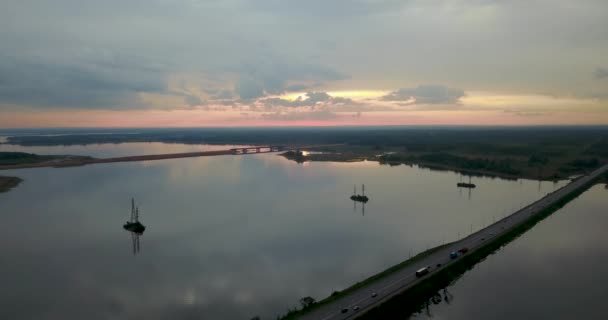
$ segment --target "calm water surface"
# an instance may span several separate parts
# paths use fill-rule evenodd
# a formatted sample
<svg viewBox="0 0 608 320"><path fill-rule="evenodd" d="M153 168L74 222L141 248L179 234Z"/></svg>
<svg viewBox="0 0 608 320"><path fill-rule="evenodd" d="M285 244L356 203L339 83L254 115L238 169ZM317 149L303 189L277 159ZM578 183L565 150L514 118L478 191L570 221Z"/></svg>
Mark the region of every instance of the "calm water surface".
<svg viewBox="0 0 608 320"><path fill-rule="evenodd" d="M55 146L25 146L6 144L0 144L0 152L4 151L19 152L26 152L47 155L77 155L97 157L102 158L140 155L170 153L178 153L208 151L220 150L224 150L236 147L243 147L245 146L222 145L173 144L152 142L150 143L131 143L111 144L107 143L101 144L77 145ZM0 136L0 143L2 143L5 138Z"/></svg>
<svg viewBox="0 0 608 320"><path fill-rule="evenodd" d="M445 291L440 292L440 299L435 299L436 304L430 303L429 308L412 318L419 319L510 319L606 319L608 308L606 301L608 297L608 288L605 284L608 280L608 247L606 233L608 222L607 202L608 192L603 185L597 185L540 223L531 230L476 266Z"/></svg>
<svg viewBox="0 0 608 320"><path fill-rule="evenodd" d="M273 154L180 159L132 163L105 164L63 169L44 168L5 171L1 174L19 176L25 181L14 190L0 195L0 271L3 279L0 294L0 319L249 319L256 315L269 320L295 306L303 295L322 298L397 263L418 252L469 233L565 184L544 182L474 178L477 188L470 193L456 188L457 174L404 166L390 167L371 162L349 163L295 163ZM137 149L136 154L159 153L206 146L150 144L83 146L100 157ZM121 227L129 215L131 196L137 199L146 231L140 238L140 252L134 255L131 235ZM371 199L364 211L348 199L355 184L363 184ZM48 153L76 153L63 147L44 147ZM40 152L40 148L21 147L20 151ZM552 264L544 260L537 263L545 266ZM574 246L565 241L562 246Z"/></svg>

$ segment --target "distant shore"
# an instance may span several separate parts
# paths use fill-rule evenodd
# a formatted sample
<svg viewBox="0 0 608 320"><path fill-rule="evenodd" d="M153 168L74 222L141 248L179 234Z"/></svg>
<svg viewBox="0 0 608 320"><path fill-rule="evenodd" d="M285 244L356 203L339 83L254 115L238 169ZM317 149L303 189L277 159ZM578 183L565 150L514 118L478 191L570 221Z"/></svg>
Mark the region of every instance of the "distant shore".
<svg viewBox="0 0 608 320"><path fill-rule="evenodd" d="M451 171L470 176L483 176L514 180L523 179L555 181L586 173L593 168L601 163L590 160L589 165L584 162L579 166L571 165L561 158L562 165L538 165L534 163L501 159L488 160L484 158L470 158L442 153L411 153L406 155L399 153L373 154L372 150L357 150L357 152L323 149L322 151L314 152L290 151L280 154L286 158L301 163L309 161L338 162L348 162L375 161L382 165L397 166L401 165L416 166L433 170L446 171ZM475 164L483 168L474 168Z"/></svg>
<svg viewBox="0 0 608 320"><path fill-rule="evenodd" d="M323 128L303 128L227 129L205 128L181 130L175 129L143 129L132 132L115 131L73 132L66 134L8 136L6 143L25 146L49 146L109 143L150 142L197 144L248 145L279 145L288 146L295 152L302 151L303 155L287 154L287 158L298 162L317 161L351 162L368 160L391 166L404 164L439 170L447 170L459 172L465 175L479 175L512 179L521 178L550 181L567 179L573 176L584 174L608 161L608 126L586 126L582 127L559 126L555 127L516 127L494 128L472 127L367 127ZM163 159L167 157L158 155L117 159L111 161L134 161ZM67 162L59 161L61 166L100 163L97 159Z"/></svg>
<svg viewBox="0 0 608 320"><path fill-rule="evenodd" d="M0 192L6 192L10 190L20 184L23 180L19 178L16 177L0 176Z"/></svg>

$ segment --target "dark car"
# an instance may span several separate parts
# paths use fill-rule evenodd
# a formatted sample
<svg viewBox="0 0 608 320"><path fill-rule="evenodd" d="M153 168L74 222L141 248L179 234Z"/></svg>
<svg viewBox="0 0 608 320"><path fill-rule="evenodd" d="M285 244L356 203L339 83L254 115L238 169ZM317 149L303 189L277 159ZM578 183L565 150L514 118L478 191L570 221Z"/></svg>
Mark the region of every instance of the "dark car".
<svg viewBox="0 0 608 320"><path fill-rule="evenodd" d="M345 308L341 310L341 313L347 313L348 312L348 308Z"/></svg>
<svg viewBox="0 0 608 320"><path fill-rule="evenodd" d="M460 252L462 254L466 253L466 251L467 253L469 249L466 247L461 248L458 252Z"/></svg>

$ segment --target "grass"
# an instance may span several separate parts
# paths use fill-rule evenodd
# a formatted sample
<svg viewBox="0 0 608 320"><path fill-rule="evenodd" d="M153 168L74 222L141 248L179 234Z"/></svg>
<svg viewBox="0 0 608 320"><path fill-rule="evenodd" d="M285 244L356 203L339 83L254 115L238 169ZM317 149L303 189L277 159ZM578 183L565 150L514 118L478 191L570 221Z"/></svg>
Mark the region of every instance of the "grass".
<svg viewBox="0 0 608 320"><path fill-rule="evenodd" d="M404 318L414 313L419 312L438 291L452 284L467 271L471 269L478 263L482 261L488 256L494 253L532 228L538 223L576 198L596 182L591 181L551 206L534 215L523 223L513 228L494 239L486 243L481 247L470 253L463 256L439 271L428 276L425 281L421 282L402 293L360 316L360 319L376 319L393 318L398 315Z"/></svg>

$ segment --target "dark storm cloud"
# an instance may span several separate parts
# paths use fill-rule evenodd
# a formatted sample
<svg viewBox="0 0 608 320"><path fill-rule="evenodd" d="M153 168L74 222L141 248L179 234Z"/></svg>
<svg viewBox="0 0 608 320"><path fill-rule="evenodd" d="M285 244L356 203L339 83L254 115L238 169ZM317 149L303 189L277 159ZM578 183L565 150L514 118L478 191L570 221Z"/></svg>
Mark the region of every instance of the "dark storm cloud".
<svg viewBox="0 0 608 320"><path fill-rule="evenodd" d="M392 92L382 97L381 99L387 101L405 101L414 99L416 104L445 104L458 103L459 99L465 96L463 89L456 89L441 85L421 85L411 88L402 88Z"/></svg>
<svg viewBox="0 0 608 320"><path fill-rule="evenodd" d="M599 79L603 79L608 78L608 68L605 68L599 67L595 70L594 74L595 78Z"/></svg>

